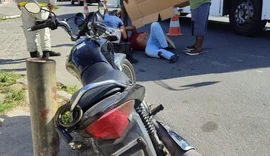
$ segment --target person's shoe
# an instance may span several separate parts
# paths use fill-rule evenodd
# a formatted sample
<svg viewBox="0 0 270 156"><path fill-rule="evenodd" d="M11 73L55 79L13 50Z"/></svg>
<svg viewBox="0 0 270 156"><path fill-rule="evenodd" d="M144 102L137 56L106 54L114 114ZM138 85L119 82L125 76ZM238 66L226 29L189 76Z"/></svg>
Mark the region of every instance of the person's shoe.
<svg viewBox="0 0 270 156"><path fill-rule="evenodd" d="M190 51L195 49L195 45L191 45L193 46L186 46L185 49L186 50Z"/></svg>
<svg viewBox="0 0 270 156"><path fill-rule="evenodd" d="M49 56L53 57L56 56L61 56L61 53L59 53L52 51L43 51L45 52L49 52Z"/></svg>
<svg viewBox="0 0 270 156"><path fill-rule="evenodd" d="M42 58L47 59L49 58L50 54L50 52L48 51L43 51L43 53Z"/></svg>
<svg viewBox="0 0 270 156"><path fill-rule="evenodd" d="M194 48L196 49L186 52L187 55L194 56L202 54L204 51L203 52L202 48Z"/></svg>
<svg viewBox="0 0 270 156"><path fill-rule="evenodd" d="M179 57L178 55L174 55L170 58L170 62L173 63L177 62L177 61Z"/></svg>
<svg viewBox="0 0 270 156"><path fill-rule="evenodd" d="M33 51L35 52L30 52L30 57L33 58L39 58L40 56L38 51Z"/></svg>
<svg viewBox="0 0 270 156"><path fill-rule="evenodd" d="M126 59L128 59L128 60L131 64L135 64L139 62L138 60L133 58L134 57L130 57Z"/></svg>

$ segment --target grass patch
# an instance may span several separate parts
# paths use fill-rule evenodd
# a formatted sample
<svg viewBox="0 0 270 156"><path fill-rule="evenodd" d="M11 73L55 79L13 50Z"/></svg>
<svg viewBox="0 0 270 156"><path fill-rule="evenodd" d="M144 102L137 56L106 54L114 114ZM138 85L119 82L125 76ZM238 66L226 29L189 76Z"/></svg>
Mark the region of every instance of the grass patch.
<svg viewBox="0 0 270 156"><path fill-rule="evenodd" d="M3 100L1 101L0 106L0 114L2 114L7 111L15 107L24 103L25 99L25 88L16 90L9 87L12 86L10 85L16 84L16 80L22 77L20 75L13 72L9 72L1 71L0 69L0 93L5 95Z"/></svg>
<svg viewBox="0 0 270 156"><path fill-rule="evenodd" d="M0 17L0 22L2 20L6 20L6 18L4 17Z"/></svg>
<svg viewBox="0 0 270 156"><path fill-rule="evenodd" d="M59 9L59 6L56 5L56 7L55 5L53 10L55 10Z"/></svg>
<svg viewBox="0 0 270 156"><path fill-rule="evenodd" d="M70 86L66 86L60 83L57 84L57 89L60 90L64 91L70 94L74 94L78 89L78 86L76 85Z"/></svg>
<svg viewBox="0 0 270 156"><path fill-rule="evenodd" d="M22 75L17 74L13 72L8 72L0 70L0 89L2 89L2 87L6 87L16 83L16 80L22 77L20 76Z"/></svg>
<svg viewBox="0 0 270 156"><path fill-rule="evenodd" d="M0 21L5 20L13 19L20 18L20 15L17 15L13 16L8 16L0 17Z"/></svg>

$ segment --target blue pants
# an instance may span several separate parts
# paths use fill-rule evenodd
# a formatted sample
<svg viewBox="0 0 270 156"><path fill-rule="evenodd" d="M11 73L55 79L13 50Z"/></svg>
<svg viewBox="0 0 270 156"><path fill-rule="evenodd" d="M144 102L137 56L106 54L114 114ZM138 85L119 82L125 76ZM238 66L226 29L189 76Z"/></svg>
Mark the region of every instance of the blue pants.
<svg viewBox="0 0 270 156"><path fill-rule="evenodd" d="M212 3L206 3L202 5L199 8L191 10L192 20L192 35L195 36L205 36L207 28L208 22L209 12L211 4Z"/></svg>
<svg viewBox="0 0 270 156"><path fill-rule="evenodd" d="M151 29L149 37L147 41L147 43L145 51L146 54L151 57L160 58L160 56L158 56L159 51L163 57L168 60L175 54L169 51L164 49L164 48L168 47L168 43L166 39L165 35L159 23L157 22L153 22L151 25Z"/></svg>

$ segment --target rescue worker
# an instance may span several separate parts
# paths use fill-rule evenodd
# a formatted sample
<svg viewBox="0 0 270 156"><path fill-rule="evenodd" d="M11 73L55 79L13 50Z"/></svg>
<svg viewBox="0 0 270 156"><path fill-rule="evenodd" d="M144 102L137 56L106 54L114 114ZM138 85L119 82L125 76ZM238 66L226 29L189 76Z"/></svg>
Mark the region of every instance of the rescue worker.
<svg viewBox="0 0 270 156"><path fill-rule="evenodd" d="M127 42L128 40L128 33L127 35L128 28L127 30L125 26L124 28L124 24L122 20L113 13L112 12L108 12L108 10L106 10L106 12L103 18L104 22L104 24L110 27L114 28L118 28L122 30L122 35L121 39L123 42ZM134 57L133 59L131 46L132 45L126 44L128 46L130 46L126 48L125 53L127 55L127 59L133 64L134 64L138 63L138 59L137 61ZM129 49L131 50L128 50Z"/></svg>
<svg viewBox="0 0 270 156"><path fill-rule="evenodd" d="M35 25L37 21L38 22L41 22L49 18L50 14L50 13L43 10L42 9L40 13L35 14L28 12L24 6L28 3L34 1L28 0L15 0L17 3L18 8L21 10L21 15L24 33L26 39L27 47L28 52L30 52L30 57L34 58L39 56L37 41L37 33L40 36L42 53L43 53L42 58L47 58L50 56L59 56L62 54L51 51L51 46L50 33L49 28L40 29L39 31L33 31L29 32L28 33L27 28ZM37 0L38 3L41 7L43 9L52 11L56 3L56 0Z"/></svg>

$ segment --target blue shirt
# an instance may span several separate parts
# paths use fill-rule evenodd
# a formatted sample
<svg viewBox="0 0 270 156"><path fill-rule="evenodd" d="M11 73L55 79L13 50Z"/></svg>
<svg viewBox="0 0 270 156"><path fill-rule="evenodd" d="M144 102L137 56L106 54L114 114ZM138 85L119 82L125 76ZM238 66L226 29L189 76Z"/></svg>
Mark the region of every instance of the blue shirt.
<svg viewBox="0 0 270 156"><path fill-rule="evenodd" d="M121 28L119 27L123 26L123 21L118 17L113 14L107 13L104 15L104 24L110 27L115 28Z"/></svg>

